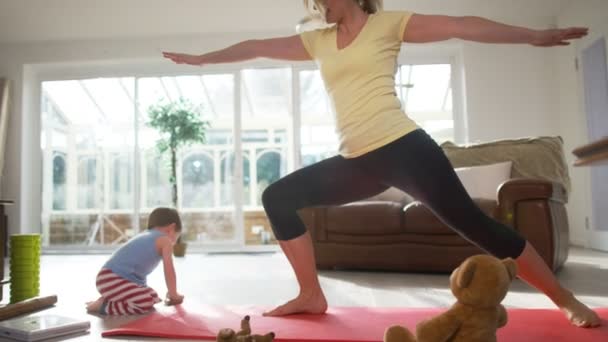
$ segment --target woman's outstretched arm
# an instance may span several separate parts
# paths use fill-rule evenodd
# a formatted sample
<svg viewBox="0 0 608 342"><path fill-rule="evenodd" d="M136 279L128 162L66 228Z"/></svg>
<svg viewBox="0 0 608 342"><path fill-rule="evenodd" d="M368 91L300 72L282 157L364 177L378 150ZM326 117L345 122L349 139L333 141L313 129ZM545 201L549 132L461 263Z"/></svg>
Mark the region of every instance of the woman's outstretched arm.
<svg viewBox="0 0 608 342"><path fill-rule="evenodd" d="M294 36L256 40L249 40L238 43L223 49L200 55L194 55L179 53L167 52L163 52L163 56L178 64L200 65L239 62L262 57L274 59L301 61L299 60L310 60L311 57L305 48L299 35Z"/></svg>
<svg viewBox="0 0 608 342"><path fill-rule="evenodd" d="M404 32L404 42L421 43L441 41L454 38L485 43L495 43L528 44L546 47L552 46L569 45L569 40L580 38L588 34L588 28L576 27L560 29L537 30L503 24L479 17L470 16L458 17L439 15L429 15L413 14L409 21Z"/></svg>

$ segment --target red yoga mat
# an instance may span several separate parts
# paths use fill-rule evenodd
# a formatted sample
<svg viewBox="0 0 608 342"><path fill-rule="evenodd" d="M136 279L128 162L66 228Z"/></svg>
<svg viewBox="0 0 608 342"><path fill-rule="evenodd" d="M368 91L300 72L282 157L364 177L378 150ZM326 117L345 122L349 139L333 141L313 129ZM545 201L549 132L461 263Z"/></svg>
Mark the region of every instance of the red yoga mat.
<svg viewBox="0 0 608 342"><path fill-rule="evenodd" d="M326 342L381 342L385 328L395 324L403 325L413 330L416 323L440 313L446 309L373 308L353 307L331 307L325 315L296 315L278 318L261 317L264 308L256 307L209 307L197 308L197 313L189 312L183 307L178 306L162 312L154 312L142 318L129 323L122 327L104 332L102 337L130 335L182 339L215 340L216 332L224 327L238 330L242 317L250 314L253 333L263 334L271 331L275 332L276 337L275 341ZM508 309L509 324L498 331L498 340L502 342L540 342L544 341L559 342L583 341L588 342L608 342L608 308L597 310L603 320L603 325L598 328L588 329L573 327L558 310L531 309Z"/></svg>

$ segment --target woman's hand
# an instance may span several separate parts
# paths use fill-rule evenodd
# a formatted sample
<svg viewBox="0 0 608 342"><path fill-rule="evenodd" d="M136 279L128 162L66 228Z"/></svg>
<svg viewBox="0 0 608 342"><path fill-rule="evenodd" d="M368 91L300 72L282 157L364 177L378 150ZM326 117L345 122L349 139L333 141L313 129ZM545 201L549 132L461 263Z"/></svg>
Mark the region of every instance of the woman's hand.
<svg viewBox="0 0 608 342"><path fill-rule="evenodd" d="M560 29L556 29L540 30L536 32L531 43L531 44L535 46L544 47L561 46L570 45L569 40L582 38L588 34L588 28L578 27L570 27L572 28Z"/></svg>
<svg viewBox="0 0 608 342"><path fill-rule="evenodd" d="M202 65L202 61L201 56L197 55L193 55L180 53L167 52L163 52L163 57L167 58L173 61L174 63L178 64L201 65Z"/></svg>

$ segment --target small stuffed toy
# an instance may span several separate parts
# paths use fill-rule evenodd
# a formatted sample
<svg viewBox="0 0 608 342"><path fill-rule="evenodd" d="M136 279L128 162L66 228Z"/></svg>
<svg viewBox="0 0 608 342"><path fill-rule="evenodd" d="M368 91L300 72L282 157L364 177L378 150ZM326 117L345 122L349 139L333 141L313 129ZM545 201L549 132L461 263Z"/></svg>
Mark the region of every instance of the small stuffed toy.
<svg viewBox="0 0 608 342"><path fill-rule="evenodd" d="M272 342L275 336L273 332L268 333L264 335L251 335L250 318L251 317L247 316L241 320L241 330L238 332L228 328L220 330L218 333L216 341L219 342Z"/></svg>
<svg viewBox="0 0 608 342"><path fill-rule="evenodd" d="M517 266L514 260L508 258L503 260L487 255L477 255L469 258L453 271L450 277L450 285L452 292L457 299L456 303L447 311L433 318L416 324L416 337L402 326L393 326L385 331L384 342L495 342L497 329L506 325L507 321L507 313L501 302L507 294L510 284L517 274Z"/></svg>

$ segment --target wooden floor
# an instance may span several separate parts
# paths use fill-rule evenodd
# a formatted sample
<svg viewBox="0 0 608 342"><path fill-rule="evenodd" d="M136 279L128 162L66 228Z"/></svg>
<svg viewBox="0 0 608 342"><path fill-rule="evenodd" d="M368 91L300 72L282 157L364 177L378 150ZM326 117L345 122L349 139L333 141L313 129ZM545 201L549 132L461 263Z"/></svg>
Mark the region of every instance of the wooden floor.
<svg viewBox="0 0 608 342"><path fill-rule="evenodd" d="M297 287L286 259L279 253L257 254L192 254L176 261L179 291L186 296L186 304L190 311L203 303L218 305L248 305L273 306L295 295ZM331 306L404 307L438 307L451 305L454 299L448 288L448 275L330 271L321 273L321 281ZM41 262L41 295L56 294L60 298L56 307L46 311L90 320L92 325L91 334L71 338L67 341L109 341L117 339L101 339L101 331L121 325L133 318L113 317L103 319L85 313L84 302L96 298L97 294L94 285L95 275L108 256L104 255L43 255ZM575 292L586 303L594 307L608 307L608 253L573 248L566 266L557 274L561 282ZM552 302L520 281L516 281L503 304L509 307L534 308L552 308ZM165 287L161 266L149 277L149 284L163 296ZM131 341L145 341L148 339L125 339ZM165 309L159 304L159 310Z"/></svg>

